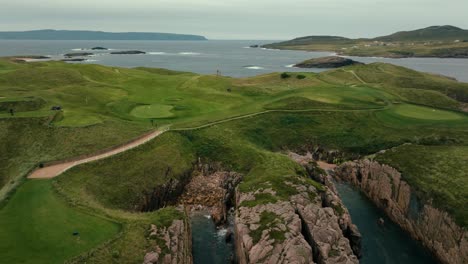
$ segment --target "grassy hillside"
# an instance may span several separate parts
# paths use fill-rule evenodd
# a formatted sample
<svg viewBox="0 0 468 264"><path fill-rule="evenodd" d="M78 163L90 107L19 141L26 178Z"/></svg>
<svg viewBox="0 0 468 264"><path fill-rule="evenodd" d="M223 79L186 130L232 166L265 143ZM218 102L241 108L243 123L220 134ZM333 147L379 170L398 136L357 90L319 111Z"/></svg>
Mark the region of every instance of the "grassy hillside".
<svg viewBox="0 0 468 264"><path fill-rule="evenodd" d="M103 218L97 217L70 207L52 191L51 181L28 181L22 186L13 199L0 212L0 250L3 263L62 263L67 259L93 248L119 233L120 225ZM72 234L79 231L79 235Z"/></svg>
<svg viewBox="0 0 468 264"><path fill-rule="evenodd" d="M376 156L376 160L383 163L391 165L401 171L404 179L412 186L417 186L417 189L424 198L432 200L437 207L442 208L453 214L458 223L463 226L468 226L468 213L464 208L468 202L468 146L433 146L411 145L405 145L400 147L390 150Z"/></svg>
<svg viewBox="0 0 468 264"><path fill-rule="evenodd" d="M48 250L37 251L37 259L55 258L61 260L81 254L80 261L88 263L141 263L146 250L158 242L145 239L149 223L168 225L174 219L184 219L183 214L173 208L144 213L165 206L158 197L175 199L197 160L220 164L226 169L242 173L246 176L240 186L241 191L270 188L277 192L276 196L259 197L250 204L264 203L285 199L297 192L283 183L287 181L322 188L319 184L307 178L304 170L283 154L286 150L305 151L320 146L327 150L336 150L342 153L335 161L359 157L407 143L417 144L430 148L462 149L468 143L468 115L460 111L462 102L467 102L468 86L450 79L386 64L376 64L353 66L321 73L290 73L286 75L276 73L240 79L145 68L128 69L95 65L77 65L58 62L34 63L13 63L6 59L0 61L0 178L3 193L22 180L25 174L41 162L66 158L89 153L124 142L151 129L167 125L172 130L144 145L112 157L73 168L52 181L26 181L0 211L2 224L0 228L6 239L25 229L21 237L29 242L19 243L13 252L27 251L42 244L40 238L54 224L56 236L47 243ZM415 171L411 187L437 198L436 203L458 218L460 209L446 197L464 195L445 184L426 180ZM69 232L67 228L76 221L85 225L83 233L94 222L99 222L94 235L78 248L67 242ZM35 234L27 221L18 221L18 216L34 220ZM56 222L49 222L49 210L59 215ZM462 176L455 174L446 176L449 184ZM16 256L2 249L0 257L11 258ZM63 111L50 111L51 106L62 106ZM115 223L119 223L121 232L116 236ZM439 169L446 165L434 163ZM166 192L167 186L172 186L171 192ZM86 253L92 247L94 255ZM62 239L66 242L61 244L55 241ZM72 215L73 221L68 220L67 215Z"/></svg>
<svg viewBox="0 0 468 264"><path fill-rule="evenodd" d="M378 37L373 40L392 41L427 41L431 40L442 41L468 40L468 31L460 28L448 25L443 26L433 26L421 29L414 30L410 31L403 31L399 32L386 36Z"/></svg>
<svg viewBox="0 0 468 264"><path fill-rule="evenodd" d="M464 30L453 26L434 26L411 31L404 31L385 36L369 39L350 39L341 37L321 36L312 36L297 38L292 40L270 44L263 46L268 48L318 51L329 51L344 55L368 57L375 57L375 56L396 58L407 57L430 57L453 58L468 58L468 30Z"/></svg>

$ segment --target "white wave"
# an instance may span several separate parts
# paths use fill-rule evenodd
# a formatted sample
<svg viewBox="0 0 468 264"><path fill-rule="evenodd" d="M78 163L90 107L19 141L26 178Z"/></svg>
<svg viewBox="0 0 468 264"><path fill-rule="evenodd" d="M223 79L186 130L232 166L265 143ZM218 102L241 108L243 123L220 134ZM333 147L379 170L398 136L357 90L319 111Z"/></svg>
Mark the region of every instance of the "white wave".
<svg viewBox="0 0 468 264"><path fill-rule="evenodd" d="M87 49L79 48L70 49L73 51L82 51Z"/></svg>
<svg viewBox="0 0 468 264"><path fill-rule="evenodd" d="M225 237L228 231L226 228L221 228L223 229L219 229L217 232L217 235L220 237Z"/></svg>
<svg viewBox="0 0 468 264"><path fill-rule="evenodd" d="M291 65L287 65L284 67L289 68L296 68L295 65L296 64L289 64Z"/></svg>
<svg viewBox="0 0 468 264"><path fill-rule="evenodd" d="M98 62L99 60L88 59L83 62Z"/></svg>
<svg viewBox="0 0 468 264"><path fill-rule="evenodd" d="M254 70L260 70L264 69L264 68L260 66L256 66L252 65L250 66L244 66L244 68Z"/></svg>
<svg viewBox="0 0 468 264"><path fill-rule="evenodd" d="M148 54L153 55L165 55L168 53L164 52L148 52Z"/></svg>
<svg viewBox="0 0 468 264"><path fill-rule="evenodd" d="M194 52L180 52L177 54L182 55L202 55L200 53Z"/></svg>

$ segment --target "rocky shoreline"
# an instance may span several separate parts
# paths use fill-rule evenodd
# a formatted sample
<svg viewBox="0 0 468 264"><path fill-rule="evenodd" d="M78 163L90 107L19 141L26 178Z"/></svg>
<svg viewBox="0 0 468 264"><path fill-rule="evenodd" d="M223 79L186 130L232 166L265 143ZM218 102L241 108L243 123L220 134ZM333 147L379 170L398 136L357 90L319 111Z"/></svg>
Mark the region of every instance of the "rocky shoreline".
<svg viewBox="0 0 468 264"><path fill-rule="evenodd" d="M187 214L182 207L177 208L186 215L184 220L174 220L169 227L159 227L153 224L150 227L148 231L148 240L154 240L159 242L153 249L144 256L143 264L171 264L178 263L191 264L193 263L192 252L192 234L190 225Z"/></svg>
<svg viewBox="0 0 468 264"><path fill-rule="evenodd" d="M355 225L352 224L349 214L339 198L333 190L326 186L319 189L313 186L304 177L299 183L285 182L288 187L294 188L297 194L291 196L289 200L272 203L255 203L256 198L264 196L274 196L275 192L271 189L260 190L245 193L237 189L236 196L235 237L236 241L236 253L240 264L253 263L317 263L321 264L330 263L359 263L361 237ZM323 178L328 177L324 171L318 170L321 175L310 175L310 177Z"/></svg>
<svg viewBox="0 0 468 264"><path fill-rule="evenodd" d="M452 218L445 212L433 207L430 203L423 202L418 199L415 193L407 183L401 179L401 174L395 169L389 166L380 164L378 162L367 160L360 160L344 163L335 169L335 174L338 179L343 180L352 184L357 187L380 208L385 211L388 216L405 230L415 239L421 241L423 245L431 251L442 263L449 264L459 264L468 263L468 232L464 229L456 225Z"/></svg>

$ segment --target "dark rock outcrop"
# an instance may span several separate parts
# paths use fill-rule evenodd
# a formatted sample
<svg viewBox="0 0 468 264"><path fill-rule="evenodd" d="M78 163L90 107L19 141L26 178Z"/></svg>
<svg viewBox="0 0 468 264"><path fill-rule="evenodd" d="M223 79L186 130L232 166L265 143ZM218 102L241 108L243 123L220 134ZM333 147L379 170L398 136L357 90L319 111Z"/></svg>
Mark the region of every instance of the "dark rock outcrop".
<svg viewBox="0 0 468 264"><path fill-rule="evenodd" d="M134 209L137 211L150 212L169 205L174 205L177 201L179 197L183 192L185 187L189 182L191 178L193 171L189 170L180 175L177 179L173 178L164 184L153 188L152 190L147 192L143 194L142 199L137 208ZM170 168L166 172L166 176L171 174Z"/></svg>
<svg viewBox="0 0 468 264"><path fill-rule="evenodd" d="M95 55L93 53L85 52L79 52L77 53L68 53L64 55L64 56L68 58L77 57L83 57Z"/></svg>
<svg viewBox="0 0 468 264"><path fill-rule="evenodd" d="M294 67L303 68L337 68L352 65L358 64L362 64L362 63L349 59L337 56L330 56L328 57L316 58L304 61L295 65L294 66Z"/></svg>
<svg viewBox="0 0 468 264"><path fill-rule="evenodd" d="M69 62L82 62L87 60L83 58L70 58L68 59L63 59L60 61Z"/></svg>
<svg viewBox="0 0 468 264"><path fill-rule="evenodd" d="M131 55L146 54L146 52L135 50L131 50L129 51L118 51L112 52L109 54L120 55Z"/></svg>
<svg viewBox="0 0 468 264"><path fill-rule="evenodd" d="M94 47L90 50L108 50L108 48L102 47Z"/></svg>
<svg viewBox="0 0 468 264"><path fill-rule="evenodd" d="M442 263L451 264L461 264L468 263L468 232L464 229L458 226L447 213L432 206L428 203L425 204L418 200L416 194L407 183L401 178L401 174L395 169L389 166L380 164L376 162L367 160L359 160L361 161L347 162L336 168L335 175L340 179L349 182L358 187L379 207L395 222L408 232L414 238L421 241L423 245L436 255ZM412 206L417 201L418 206Z"/></svg>

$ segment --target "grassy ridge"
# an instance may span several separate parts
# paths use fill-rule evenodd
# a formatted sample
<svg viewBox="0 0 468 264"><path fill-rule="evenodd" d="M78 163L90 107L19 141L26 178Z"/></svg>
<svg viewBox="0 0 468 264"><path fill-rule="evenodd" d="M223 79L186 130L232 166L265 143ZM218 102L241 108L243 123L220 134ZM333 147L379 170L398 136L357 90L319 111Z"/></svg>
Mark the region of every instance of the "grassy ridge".
<svg viewBox="0 0 468 264"><path fill-rule="evenodd" d="M424 198L432 200L437 207L442 208L452 214L460 225L466 227L468 226L468 213L464 208L468 202L468 146L433 146L411 145L405 145L400 147L390 150L376 156L376 160L394 167L401 171L404 179L412 186L416 186L416 188Z"/></svg>
<svg viewBox="0 0 468 264"><path fill-rule="evenodd" d="M299 79L295 73L284 79L277 73L242 79L200 75L149 68L127 69L94 65L75 65L56 62L20 64L0 60L0 98L0 102L16 103L17 112L12 116L5 110L0 116L1 142L0 165L4 172L0 178L8 186L39 162L85 154L121 143L152 128L151 119L156 126L170 125L174 128L191 127L253 113L265 113L199 129L168 132L147 144L107 159L76 167L52 181L60 195L79 210L105 216L121 223L123 231L116 240L97 249L95 254L82 257L88 263L127 263L140 262L146 250L158 242L144 239L150 222L164 225L184 217L172 208L151 213L138 213L153 191L172 181L181 180L199 158L203 161L221 163L223 167L243 173L245 177L240 186L241 191L272 188L277 196L260 196L249 205L286 199L297 191L285 185L285 181L313 185L320 190L320 185L306 178L304 170L281 152L292 149L298 151L318 146L343 152L345 158L362 156L410 142L430 146L465 146L468 141L468 116L458 111L468 89L465 85L446 78L416 72L403 68L385 64L355 66L319 74L304 73L305 79ZM435 189L449 195L458 195L448 186L414 181L414 187L431 193ZM35 204L29 203L23 209L37 219L37 228L48 229L47 216L29 208ZM0 213L4 212L5 227L25 228L26 222L14 223L14 216L6 206ZM64 210L52 202L57 196L47 195L42 204L52 204L51 210ZM51 105L61 105L65 110L52 118ZM26 202L17 193L7 205ZM88 243L95 245L103 240L94 239ZM113 235L102 233L108 240ZM450 205L455 215L458 210ZM65 223L58 223L62 230ZM29 102L38 100L39 104Z"/></svg>

